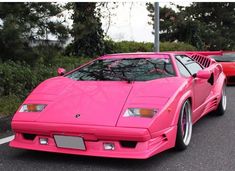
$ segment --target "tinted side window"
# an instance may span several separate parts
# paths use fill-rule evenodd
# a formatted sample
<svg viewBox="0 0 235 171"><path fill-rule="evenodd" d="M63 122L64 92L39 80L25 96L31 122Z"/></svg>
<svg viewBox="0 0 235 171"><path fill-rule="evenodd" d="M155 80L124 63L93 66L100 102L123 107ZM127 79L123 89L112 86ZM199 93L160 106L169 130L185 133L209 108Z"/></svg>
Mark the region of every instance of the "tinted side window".
<svg viewBox="0 0 235 171"><path fill-rule="evenodd" d="M198 71L203 69L200 65L190 58L184 55L177 55L176 58L177 59L187 68L192 75L198 72Z"/></svg>
<svg viewBox="0 0 235 171"><path fill-rule="evenodd" d="M188 77L191 75L187 69L182 65L182 63L177 60L176 61L180 74L183 76Z"/></svg>

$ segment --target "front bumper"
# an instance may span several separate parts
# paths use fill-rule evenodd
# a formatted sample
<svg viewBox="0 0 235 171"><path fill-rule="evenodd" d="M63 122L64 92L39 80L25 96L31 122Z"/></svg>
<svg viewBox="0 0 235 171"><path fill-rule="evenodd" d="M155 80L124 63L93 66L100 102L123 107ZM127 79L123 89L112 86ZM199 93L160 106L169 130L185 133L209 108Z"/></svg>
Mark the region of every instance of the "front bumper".
<svg viewBox="0 0 235 171"><path fill-rule="evenodd" d="M172 127L153 135L157 135L156 137L152 137L148 130L149 129L131 128L110 127L100 126L74 125L68 124L43 123L31 122L24 122L12 121L12 128L15 133L15 139L9 143L11 147L34 150L52 152L82 155L119 158L126 158L145 159L172 147L175 145L175 140L177 127ZM86 146L86 150L81 150L57 147L56 143L54 139L54 135L77 136L82 137ZM123 141L127 141L136 142L136 147L125 147L120 143ZM104 150L103 145L105 143L112 143L116 146L114 150ZM48 138L48 145L42 145L38 142L40 138ZM34 139L26 139L23 135L26 134L35 135Z"/></svg>

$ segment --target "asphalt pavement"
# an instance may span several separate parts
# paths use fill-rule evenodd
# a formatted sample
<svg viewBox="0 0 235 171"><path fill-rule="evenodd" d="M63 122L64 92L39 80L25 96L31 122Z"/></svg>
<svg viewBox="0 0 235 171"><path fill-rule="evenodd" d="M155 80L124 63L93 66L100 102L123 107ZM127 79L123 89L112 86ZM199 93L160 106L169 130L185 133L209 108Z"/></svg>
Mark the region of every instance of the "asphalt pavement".
<svg viewBox="0 0 235 171"><path fill-rule="evenodd" d="M23 150L10 148L7 143L0 145L0 170L8 171L9 170L13 171L28 170L54 170L52 171L61 170L105 170L144 170L148 171L152 170L157 171L165 170L180 171L235 171L235 86L231 87L227 87L228 101L228 105L227 110L224 116L218 117L210 115L207 115L194 125L192 139L189 147L184 151L178 152L173 149L168 150L146 160L139 160L117 159L107 158L91 157L71 155L41 152Z"/></svg>

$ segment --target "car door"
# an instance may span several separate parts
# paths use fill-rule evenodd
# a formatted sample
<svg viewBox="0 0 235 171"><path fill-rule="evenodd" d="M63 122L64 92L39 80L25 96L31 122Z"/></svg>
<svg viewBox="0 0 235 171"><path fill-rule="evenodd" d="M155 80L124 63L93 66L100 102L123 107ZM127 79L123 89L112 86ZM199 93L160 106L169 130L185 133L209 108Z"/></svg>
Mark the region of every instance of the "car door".
<svg viewBox="0 0 235 171"><path fill-rule="evenodd" d="M193 119L197 118L202 112L203 108L200 108L201 106L205 101L208 97L212 89L212 85L208 83L208 81L207 79L197 78L197 77L193 79L193 91L194 97L193 102L194 100L193 106L193 110L197 110L196 114L197 115L193 116ZM191 77L194 73L195 75L198 71L203 69L203 67L201 66L196 62L192 59L185 55L176 55L177 64L179 67L179 64L183 65L190 75ZM184 73L186 73L185 71Z"/></svg>

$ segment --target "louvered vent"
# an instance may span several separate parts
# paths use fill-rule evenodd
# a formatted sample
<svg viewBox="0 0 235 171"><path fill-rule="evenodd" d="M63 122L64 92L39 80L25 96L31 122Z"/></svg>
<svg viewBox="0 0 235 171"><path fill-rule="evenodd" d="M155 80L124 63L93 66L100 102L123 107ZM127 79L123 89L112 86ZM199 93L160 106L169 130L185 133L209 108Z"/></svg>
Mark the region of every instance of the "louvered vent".
<svg viewBox="0 0 235 171"><path fill-rule="evenodd" d="M211 59L202 55L197 54L193 54L192 56L191 54L191 58L198 62L200 64L204 67L206 68L210 66L212 62Z"/></svg>

